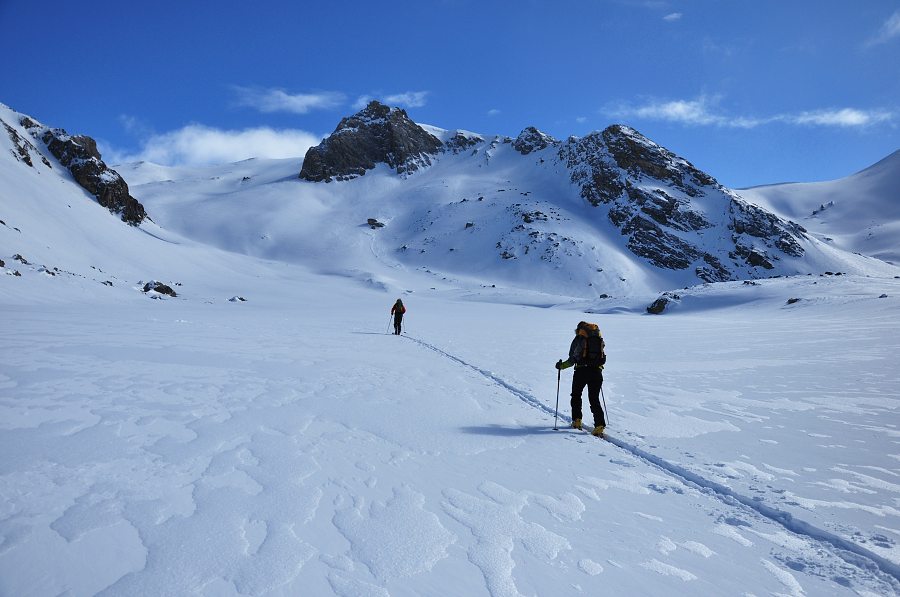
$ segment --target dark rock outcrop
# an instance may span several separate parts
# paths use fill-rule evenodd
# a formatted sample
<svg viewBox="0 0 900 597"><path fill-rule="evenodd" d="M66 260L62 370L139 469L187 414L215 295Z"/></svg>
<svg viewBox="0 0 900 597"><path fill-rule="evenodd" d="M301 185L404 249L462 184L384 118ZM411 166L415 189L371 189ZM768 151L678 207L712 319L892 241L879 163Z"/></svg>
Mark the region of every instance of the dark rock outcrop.
<svg viewBox="0 0 900 597"><path fill-rule="evenodd" d="M536 127L526 127L513 142L514 149L523 155L527 155L535 151L539 151L551 146L559 145L559 141L535 128Z"/></svg>
<svg viewBox="0 0 900 597"><path fill-rule="evenodd" d="M100 204L121 217L122 220L131 225L139 225L147 215L145 209L130 193L127 185L122 177L103 162L95 140L87 136L72 136L61 128L52 129L44 126L26 116L21 116L20 123L34 139L44 144L49 152L64 167L69 170L76 182L96 198ZM17 157L30 166L34 163L28 157L32 152L40 157L45 165L52 167L46 156L27 140L20 137L12 127L4 123L11 138L18 148Z"/></svg>
<svg viewBox="0 0 900 597"><path fill-rule="evenodd" d="M116 171L109 168L102 160L94 139L87 136L72 136L62 129L39 129L31 128L32 134L40 138L54 157L70 171L76 182L91 194L95 196L100 204L121 217L124 222L136 226L140 224L146 216L146 211L140 202L130 195L127 183Z"/></svg>
<svg viewBox="0 0 900 597"><path fill-rule="evenodd" d="M485 142L483 138L479 136L468 135L460 131L456 131L454 135L446 142L446 150L456 154Z"/></svg>
<svg viewBox="0 0 900 597"><path fill-rule="evenodd" d="M300 174L301 179L316 182L338 180L347 180L363 175L380 163L385 163L399 174L410 173L431 164L431 157L443 148L441 141L412 121L403 109L391 108L373 100L366 108L354 115L341 120L334 132L321 143L307 151Z"/></svg>
<svg viewBox="0 0 900 597"><path fill-rule="evenodd" d="M147 283L143 286L143 292L147 293L154 292L174 297L178 297L176 291L171 286L155 280Z"/></svg>
<svg viewBox="0 0 900 597"><path fill-rule="evenodd" d="M676 294L671 294L667 292L662 295L646 308L647 313L652 314L662 314L671 303L680 299L680 297Z"/></svg>

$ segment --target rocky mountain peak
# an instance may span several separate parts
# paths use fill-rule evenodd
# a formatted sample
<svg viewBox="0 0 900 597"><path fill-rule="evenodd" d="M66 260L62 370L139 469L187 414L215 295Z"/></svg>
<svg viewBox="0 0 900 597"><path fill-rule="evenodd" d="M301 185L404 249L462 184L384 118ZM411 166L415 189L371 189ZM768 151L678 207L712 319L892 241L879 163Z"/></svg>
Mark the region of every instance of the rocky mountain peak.
<svg viewBox="0 0 900 597"><path fill-rule="evenodd" d="M804 255L801 241L807 239L803 228L750 204L684 159L650 140L631 127L614 124L599 133L593 133L583 138L572 138L560 147L558 157L569 169L571 181L580 188L582 197L596 207L607 206L606 217L627 239L626 248L658 267L673 270L691 270L703 281L722 281L773 269L779 259ZM724 240L712 252L703 237L712 235Z"/></svg>
<svg viewBox="0 0 900 597"><path fill-rule="evenodd" d="M513 146L520 154L527 155L535 151L539 151L551 146L559 145L560 142L551 136L541 131L534 127L526 127L513 142Z"/></svg>
<svg viewBox="0 0 900 597"><path fill-rule="evenodd" d="M351 179L363 175L380 163L384 163L401 175L431 164L431 157L443 148L441 141L412 121L403 109L390 107L373 100L364 109L353 115L342 119L332 134L316 146L309 149L305 157L299 178L313 182Z"/></svg>

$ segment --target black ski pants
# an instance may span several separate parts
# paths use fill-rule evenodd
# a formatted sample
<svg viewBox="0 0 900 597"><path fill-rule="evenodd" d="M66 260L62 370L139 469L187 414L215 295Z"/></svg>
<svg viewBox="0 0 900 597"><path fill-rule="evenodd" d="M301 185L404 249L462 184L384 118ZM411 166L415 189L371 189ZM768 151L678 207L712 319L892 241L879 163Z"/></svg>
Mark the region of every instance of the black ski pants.
<svg viewBox="0 0 900 597"><path fill-rule="evenodd" d="M394 335L400 335L401 331L401 327L403 315L402 313L395 313L394 318Z"/></svg>
<svg viewBox="0 0 900 597"><path fill-rule="evenodd" d="M600 402L600 395L603 378L601 369L588 367L576 367L573 375L571 399L572 419L583 419L582 398L583 390L587 385L589 405L594 419L594 425L606 425L605 418Z"/></svg>

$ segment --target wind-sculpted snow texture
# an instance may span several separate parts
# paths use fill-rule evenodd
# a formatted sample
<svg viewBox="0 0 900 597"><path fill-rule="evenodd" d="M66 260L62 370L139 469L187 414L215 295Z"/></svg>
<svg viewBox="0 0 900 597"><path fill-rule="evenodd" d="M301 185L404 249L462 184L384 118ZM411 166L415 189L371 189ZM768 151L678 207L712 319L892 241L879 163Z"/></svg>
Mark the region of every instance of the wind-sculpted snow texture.
<svg viewBox="0 0 900 597"><path fill-rule="evenodd" d="M565 350L572 313L408 298L411 325L428 339L411 342L377 330L383 294L345 286L339 279L318 287L310 279L306 291L261 305L174 299L117 305L58 304L51 310L12 305L3 333L0 489L6 497L0 528L0 591L4 594L205 594L471 595L594 594L596 588L630 594L898 594L895 497L891 426L874 424L896 404L896 373L877 364L896 349L896 322L889 326L883 301L872 299L872 328L854 334L855 321L841 309L784 315L743 310L703 323L690 316L666 320L668 337L692 338L681 350L698 362L665 362L648 337L657 335L659 319L626 316L601 320L615 360L606 371L611 428L609 442L568 429L564 397L560 431L552 432L555 380L552 345ZM840 405L797 378L829 369L830 342L816 342L824 322L844 339L843 360L852 371L876 371L865 392L845 392ZM747 360L776 338L754 338L744 328L762 323L806 346L805 362L781 361L782 352ZM484 340L514 326L525 314L532 323L530 338L515 360L503 359L504 343ZM655 375L644 371L647 360L660 362ZM479 330L459 331L460 319ZM715 337L717 351L701 351ZM315 296L329 296L327 309Z"/></svg>

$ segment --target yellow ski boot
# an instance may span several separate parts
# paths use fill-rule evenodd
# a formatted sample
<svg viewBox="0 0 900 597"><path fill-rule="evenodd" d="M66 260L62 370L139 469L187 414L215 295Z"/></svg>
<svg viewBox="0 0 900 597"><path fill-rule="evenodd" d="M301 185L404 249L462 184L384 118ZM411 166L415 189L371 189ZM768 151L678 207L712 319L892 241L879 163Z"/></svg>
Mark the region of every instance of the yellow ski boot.
<svg viewBox="0 0 900 597"><path fill-rule="evenodd" d="M592 435L595 436L599 437L603 435L605 429L605 425L596 425L592 431Z"/></svg>
<svg viewBox="0 0 900 597"><path fill-rule="evenodd" d="M573 419L571 426L575 429L581 430L582 428L582 419Z"/></svg>

